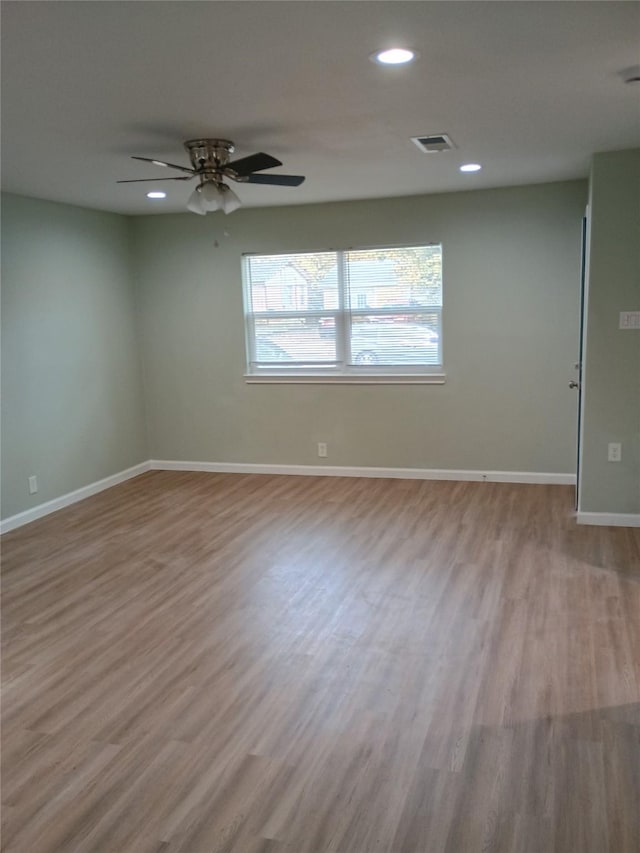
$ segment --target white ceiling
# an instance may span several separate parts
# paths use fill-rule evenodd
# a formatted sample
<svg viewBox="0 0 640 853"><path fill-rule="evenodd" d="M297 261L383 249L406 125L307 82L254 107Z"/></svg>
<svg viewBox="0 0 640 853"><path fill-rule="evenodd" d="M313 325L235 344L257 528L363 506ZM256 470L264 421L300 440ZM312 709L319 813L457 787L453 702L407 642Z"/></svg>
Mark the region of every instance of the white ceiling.
<svg viewBox="0 0 640 853"><path fill-rule="evenodd" d="M624 85L620 69L640 63L640 2L613 2L309 2L3 2L2 6L2 180L4 190L106 210L132 214L183 210L192 183L164 183L168 200L152 203L144 197L152 184L117 185L116 178L167 177L167 170L128 159L131 153L189 164L181 142L192 137L215 136L233 139L238 157L264 150L284 161L280 172L306 174L307 182L298 189L235 185L246 207L394 196L586 177L592 152L640 146L640 84ZM368 60L370 52L395 44L419 50L419 60L407 67L383 68ZM447 132L459 148L443 154L423 154L409 141L412 135ZM457 165L472 160L485 166L479 175L460 175Z"/></svg>

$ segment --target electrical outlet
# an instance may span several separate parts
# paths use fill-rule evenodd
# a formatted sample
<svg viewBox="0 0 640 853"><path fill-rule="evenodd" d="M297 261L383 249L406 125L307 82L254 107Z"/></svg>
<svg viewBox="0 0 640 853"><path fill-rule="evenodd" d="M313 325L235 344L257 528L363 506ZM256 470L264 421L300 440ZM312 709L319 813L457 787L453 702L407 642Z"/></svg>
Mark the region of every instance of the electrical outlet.
<svg viewBox="0 0 640 853"><path fill-rule="evenodd" d="M37 477L36 475L32 475L28 477L28 482L29 494L34 494L38 492L38 488Z"/></svg>
<svg viewBox="0 0 640 853"><path fill-rule="evenodd" d="M609 443L608 448L608 462L621 462L621 443Z"/></svg>
<svg viewBox="0 0 640 853"><path fill-rule="evenodd" d="M327 444L323 442L318 442L317 448L317 452L319 457L326 458L328 454Z"/></svg>

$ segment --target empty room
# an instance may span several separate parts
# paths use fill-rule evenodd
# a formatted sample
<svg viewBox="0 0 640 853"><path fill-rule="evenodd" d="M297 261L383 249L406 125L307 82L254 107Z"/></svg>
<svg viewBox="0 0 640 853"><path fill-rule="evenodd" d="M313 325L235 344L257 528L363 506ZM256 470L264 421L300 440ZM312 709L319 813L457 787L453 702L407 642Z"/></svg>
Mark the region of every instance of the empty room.
<svg viewBox="0 0 640 853"><path fill-rule="evenodd" d="M2 853L638 853L640 836L640 2L406 2L399 0L4 2L2 6L1 583L2 605Z"/></svg>

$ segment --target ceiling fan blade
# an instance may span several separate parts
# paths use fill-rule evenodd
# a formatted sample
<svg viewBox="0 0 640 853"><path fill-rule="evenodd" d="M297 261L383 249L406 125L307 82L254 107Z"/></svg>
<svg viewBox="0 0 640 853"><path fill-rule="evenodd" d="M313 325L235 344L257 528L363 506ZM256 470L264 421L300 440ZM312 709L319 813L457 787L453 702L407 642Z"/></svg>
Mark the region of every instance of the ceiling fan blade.
<svg viewBox="0 0 640 853"><path fill-rule="evenodd" d="M281 161L263 152L261 152L236 160L225 165L225 169L232 169L238 176L243 177L255 172L276 167L282 165Z"/></svg>
<svg viewBox="0 0 640 853"><path fill-rule="evenodd" d="M289 186L293 187L298 186L305 181L305 176L293 175L268 175L252 174L243 182L251 184L277 185L282 186Z"/></svg>
<svg viewBox="0 0 640 853"><path fill-rule="evenodd" d="M163 161L156 159L132 155L132 159L139 160L145 162L149 162L156 165L169 168L175 169L193 174L195 173L193 169L179 165L174 164Z"/></svg>
<svg viewBox="0 0 640 853"><path fill-rule="evenodd" d="M185 181L192 180L195 175L188 176L182 176L166 178L133 179L121 180L115 181L118 183L147 182L174 181Z"/></svg>

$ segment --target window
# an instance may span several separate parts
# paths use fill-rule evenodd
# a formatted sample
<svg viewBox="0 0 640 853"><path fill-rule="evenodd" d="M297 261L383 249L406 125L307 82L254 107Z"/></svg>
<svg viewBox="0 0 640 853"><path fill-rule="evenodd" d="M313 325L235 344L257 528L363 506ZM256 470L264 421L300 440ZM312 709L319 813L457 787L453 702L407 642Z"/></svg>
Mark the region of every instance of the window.
<svg viewBox="0 0 640 853"><path fill-rule="evenodd" d="M308 378L386 376L442 376L442 246L426 245L279 255L249 255L244 258L245 308L249 377L276 376L283 380L304 376Z"/></svg>

